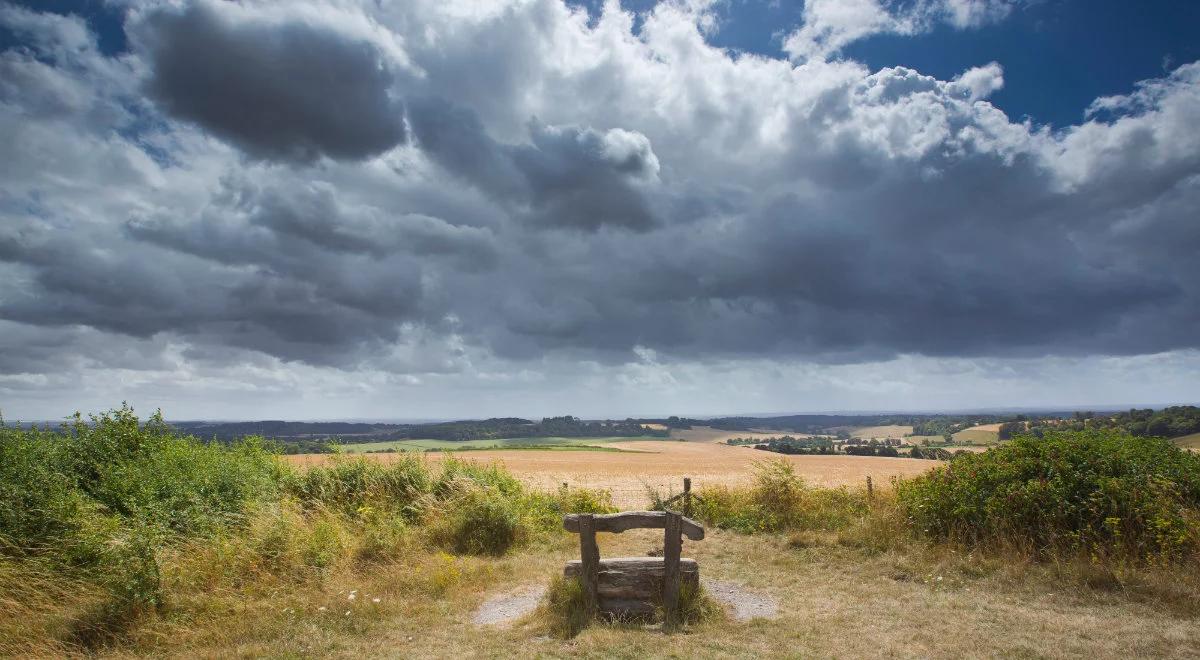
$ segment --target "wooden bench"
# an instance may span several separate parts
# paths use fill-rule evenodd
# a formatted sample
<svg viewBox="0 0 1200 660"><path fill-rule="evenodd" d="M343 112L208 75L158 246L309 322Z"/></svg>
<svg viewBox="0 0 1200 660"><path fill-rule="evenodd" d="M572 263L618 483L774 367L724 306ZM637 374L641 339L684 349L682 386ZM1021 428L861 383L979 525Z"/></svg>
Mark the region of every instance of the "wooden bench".
<svg viewBox="0 0 1200 660"><path fill-rule="evenodd" d="M656 596L661 594L665 628L672 628L678 623L680 586L685 583L696 589L699 584L698 566L694 560L681 558L682 539L703 540L705 529L694 521L678 513L667 511L636 511L602 515L588 514L572 514L564 517L564 529L580 534L581 560L568 562L564 569L564 576L581 580L589 608L607 616L624 618L649 616L654 613ZM595 532L604 531L618 533L638 528L664 529L664 554L662 559L651 557L631 557L600 560Z"/></svg>

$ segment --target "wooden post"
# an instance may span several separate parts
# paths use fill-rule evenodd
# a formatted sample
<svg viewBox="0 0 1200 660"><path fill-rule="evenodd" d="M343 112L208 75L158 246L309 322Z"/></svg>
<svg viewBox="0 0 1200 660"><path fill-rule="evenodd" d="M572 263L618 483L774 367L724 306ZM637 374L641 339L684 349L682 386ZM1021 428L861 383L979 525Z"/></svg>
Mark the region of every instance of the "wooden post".
<svg viewBox="0 0 1200 660"><path fill-rule="evenodd" d="M692 506L691 483L690 477L684 477L684 515L690 518L692 515Z"/></svg>
<svg viewBox="0 0 1200 660"><path fill-rule="evenodd" d="M672 512L667 512L667 516L664 534L664 583L663 588L664 628L668 630L672 629L678 624L679 616L680 563L682 540L682 515Z"/></svg>
<svg viewBox="0 0 1200 660"><path fill-rule="evenodd" d="M872 477L868 475L866 478L867 492L867 496L869 501L873 501L873 486Z"/></svg>
<svg viewBox="0 0 1200 660"><path fill-rule="evenodd" d="M599 607L598 586L600 555L596 539L595 519L593 514L580 514L579 519L579 528L583 586L589 612L593 612Z"/></svg>

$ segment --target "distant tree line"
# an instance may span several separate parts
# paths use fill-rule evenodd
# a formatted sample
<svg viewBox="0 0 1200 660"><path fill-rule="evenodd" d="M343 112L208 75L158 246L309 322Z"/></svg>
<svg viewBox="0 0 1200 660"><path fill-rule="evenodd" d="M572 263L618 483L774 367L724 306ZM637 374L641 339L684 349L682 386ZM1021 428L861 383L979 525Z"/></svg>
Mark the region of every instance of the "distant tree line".
<svg viewBox="0 0 1200 660"><path fill-rule="evenodd" d="M1156 411L1152 409L1131 409L1127 412L1109 413L1097 413L1089 411L1077 411L1068 419L1037 419L1022 425L1016 433L1025 432L1041 438L1047 431L1073 431L1111 429L1122 431L1136 437L1159 437L1172 438L1200 432L1200 406L1173 406Z"/></svg>
<svg viewBox="0 0 1200 660"><path fill-rule="evenodd" d="M539 421L510 417L421 424L262 421L252 422L174 422L171 426L198 437L229 443L246 436L259 436L279 444L284 453L320 453L330 451L328 444L335 439L339 444L351 444L410 439L431 439L458 441L531 437L669 437L669 429L647 429L641 421L630 419L615 421L585 421L573 416L546 417Z"/></svg>

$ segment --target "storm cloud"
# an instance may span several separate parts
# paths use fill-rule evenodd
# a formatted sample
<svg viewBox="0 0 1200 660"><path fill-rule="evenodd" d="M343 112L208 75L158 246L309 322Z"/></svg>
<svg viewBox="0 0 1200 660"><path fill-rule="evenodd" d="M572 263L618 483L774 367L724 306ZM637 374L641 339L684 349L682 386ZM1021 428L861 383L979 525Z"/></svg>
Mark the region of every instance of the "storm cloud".
<svg viewBox="0 0 1200 660"><path fill-rule="evenodd" d="M839 366L898 359L1004 359L1139 356L1200 348L1200 63L1185 64L1122 95L1097 100L1081 123L1057 130L1012 120L986 99L1004 84L1002 65L992 62L944 81L901 66L876 70L830 55L864 30L900 32L901 15L841 27L814 16L793 35L793 59L736 55L708 43L702 5L662 4L638 19L610 4L594 18L557 0L491 4L475 13L441 0L389 6L353 3L176 3L140 7L125 14L130 51L105 56L80 19L13 9L0 13L9 30L38 37L1 55L0 143L0 323L5 330L0 371L10 375L52 373L80 361L106 366L136 352L125 368L167 371L262 360L276 370L316 368L388 378L458 373L478 384L502 381L487 364L516 373L552 373L562 364L649 370L768 360ZM1011 2L945 2L936 15L959 27L1004 18Z"/></svg>
<svg viewBox="0 0 1200 660"><path fill-rule="evenodd" d="M322 154L333 158L356 159L377 155L399 143L405 136L402 109L392 89L391 64L377 44L321 25L285 17L272 21L231 5L221 10L208 2L193 2L183 10L165 9L151 12L135 31L142 39L153 72L147 83L147 91L171 116L194 122L243 149L251 157L278 160L310 160Z"/></svg>

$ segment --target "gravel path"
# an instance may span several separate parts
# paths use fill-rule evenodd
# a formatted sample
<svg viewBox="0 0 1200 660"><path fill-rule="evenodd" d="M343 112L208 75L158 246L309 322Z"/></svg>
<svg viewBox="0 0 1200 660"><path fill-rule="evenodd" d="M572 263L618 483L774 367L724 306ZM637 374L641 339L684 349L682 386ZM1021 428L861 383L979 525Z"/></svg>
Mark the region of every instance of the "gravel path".
<svg viewBox="0 0 1200 660"><path fill-rule="evenodd" d="M518 588L511 592L493 596L483 603L474 615L474 624L479 625L493 625L506 627L516 620L536 609L546 590L546 586L542 584L529 584Z"/></svg>
<svg viewBox="0 0 1200 660"><path fill-rule="evenodd" d="M476 612L473 619L474 623L481 626L487 625L505 627L535 610L545 593L547 587L543 584L526 584L510 592L494 595L484 602ZM756 618L775 618L778 613L778 602L772 597L763 593L748 590L738 583L718 580L704 580L705 590L732 613L735 620L744 621Z"/></svg>
<svg viewBox="0 0 1200 660"><path fill-rule="evenodd" d="M711 596L731 610L735 619L739 621L744 621L756 618L775 618L778 613L778 603L774 598L766 594L747 590L740 584L733 582L713 580L704 580L703 585Z"/></svg>

